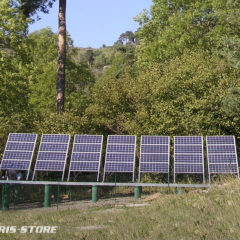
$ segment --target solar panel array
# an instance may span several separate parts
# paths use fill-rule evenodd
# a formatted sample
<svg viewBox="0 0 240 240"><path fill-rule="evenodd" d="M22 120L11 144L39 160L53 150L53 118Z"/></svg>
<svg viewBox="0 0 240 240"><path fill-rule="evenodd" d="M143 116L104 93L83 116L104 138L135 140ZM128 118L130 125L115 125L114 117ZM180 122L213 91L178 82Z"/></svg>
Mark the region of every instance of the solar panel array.
<svg viewBox="0 0 240 240"><path fill-rule="evenodd" d="M235 141L235 137L233 136L207 136L207 151L208 163L209 179L211 174L215 174L230 173L239 174L238 171L238 165L236 147Z"/></svg>
<svg viewBox="0 0 240 240"><path fill-rule="evenodd" d="M205 181L204 172L204 165L203 144L203 137L201 136L175 136L174 139L174 183L176 178L176 174L180 173L203 174L203 181Z"/></svg>
<svg viewBox="0 0 240 240"><path fill-rule="evenodd" d="M8 169L21 170L28 170L27 174L26 179L28 179L29 172L32 160L35 147L37 138L37 134L19 133L10 133L8 137L8 138L2 160L0 169L4 170Z"/></svg>
<svg viewBox="0 0 240 240"><path fill-rule="evenodd" d="M169 169L170 147L170 137L166 136L141 136L140 156L139 177L139 182L140 180L140 174L143 173L169 173Z"/></svg>
<svg viewBox="0 0 240 240"><path fill-rule="evenodd" d="M176 178L176 174L184 173L197 174L202 174L205 182L204 171L203 140L203 136L174 136L174 183ZM71 172L97 172L97 182L99 178L103 139L103 135L75 135L69 169L68 180ZM63 179L71 135L62 134L43 134L41 140L34 170L33 179L36 171L57 171L62 172L62 181ZM139 170L139 182L141 173L165 173L169 174L170 146L170 136L141 136ZM239 175L235 138L234 136L207 136L207 152L209 179L211 174L233 173ZM118 173L129 172L133 174L134 181L135 156L136 146L136 136L110 135L108 137L105 161L103 181L105 177L105 173L113 172ZM27 179L28 177L38 134L17 133L10 133L8 137L1 164L0 169L27 170Z"/></svg>
<svg viewBox="0 0 240 240"><path fill-rule="evenodd" d="M69 180L71 171L72 172L98 172L97 179L98 182L99 178L99 174L100 166L101 154L102 150L103 136L101 135L75 135L74 140L71 159L70 163L68 179Z"/></svg>
<svg viewBox="0 0 240 240"><path fill-rule="evenodd" d="M62 177L62 181L63 179L67 156L69 145L70 139L70 135L62 134L43 134L41 140L39 149L36 161L33 177L34 180L35 171L58 171L63 172Z"/></svg>
<svg viewBox="0 0 240 240"><path fill-rule="evenodd" d="M106 171L107 172L132 172L133 174L133 181L134 179L135 158L136 144L136 136L111 135L108 136L105 162L104 173L103 182L104 180Z"/></svg>

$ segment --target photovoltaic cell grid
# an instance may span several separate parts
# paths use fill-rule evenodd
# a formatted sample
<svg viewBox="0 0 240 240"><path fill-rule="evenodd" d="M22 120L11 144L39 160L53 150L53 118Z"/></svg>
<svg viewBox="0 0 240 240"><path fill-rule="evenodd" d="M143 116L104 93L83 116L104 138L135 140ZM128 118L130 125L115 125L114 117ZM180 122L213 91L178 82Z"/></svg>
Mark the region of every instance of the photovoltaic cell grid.
<svg viewBox="0 0 240 240"><path fill-rule="evenodd" d="M141 137L140 158L140 163L139 172L148 172L152 173L156 172L161 173L168 173L169 171L169 164L170 142L170 137L166 136L143 136ZM139 175L139 182L140 180L140 173Z"/></svg>
<svg viewBox="0 0 240 240"><path fill-rule="evenodd" d="M174 183L175 181L175 174L180 173L192 173L203 174L203 181L205 181L204 176L204 166L203 145L203 137L201 136L175 136L174 139Z"/></svg>
<svg viewBox="0 0 240 240"><path fill-rule="evenodd" d="M134 178L135 157L136 143L136 136L128 136L112 135L108 136L108 137L106 153L105 161L104 174L104 178L106 172L132 172L133 174L133 180Z"/></svg>
<svg viewBox="0 0 240 240"><path fill-rule="evenodd" d="M33 178L34 178L35 172L36 171L59 171L63 172L62 177L62 181L63 179L66 162L69 145L70 139L70 135L60 134L43 134L42 137L39 149L35 166Z"/></svg>
<svg viewBox="0 0 240 240"><path fill-rule="evenodd" d="M8 138L0 168L4 170L7 169L22 170L26 170L28 171L27 175L27 179L28 177L29 172L33 155L36 143L37 138L37 134L17 133L10 133L8 137Z"/></svg>
<svg viewBox="0 0 240 240"><path fill-rule="evenodd" d="M209 176L210 178L210 174L232 173L234 173L238 174L238 165L236 147L235 141L235 137L233 136L207 136L207 154L208 160Z"/></svg>
<svg viewBox="0 0 240 240"><path fill-rule="evenodd" d="M99 180L99 174L100 166L101 154L102 150L103 136L101 135L75 135L74 140L72 153L69 171L68 179L68 181L70 176L70 172L76 171L83 172L98 172L97 181Z"/></svg>

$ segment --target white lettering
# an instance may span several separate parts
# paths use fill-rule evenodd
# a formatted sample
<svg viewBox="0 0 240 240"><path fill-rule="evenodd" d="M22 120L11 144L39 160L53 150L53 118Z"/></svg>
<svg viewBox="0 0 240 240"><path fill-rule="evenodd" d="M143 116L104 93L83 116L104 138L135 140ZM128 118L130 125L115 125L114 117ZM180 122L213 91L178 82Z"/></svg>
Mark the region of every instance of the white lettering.
<svg viewBox="0 0 240 240"><path fill-rule="evenodd" d="M20 230L20 233L27 233L28 231L28 227L26 226L22 226Z"/></svg>

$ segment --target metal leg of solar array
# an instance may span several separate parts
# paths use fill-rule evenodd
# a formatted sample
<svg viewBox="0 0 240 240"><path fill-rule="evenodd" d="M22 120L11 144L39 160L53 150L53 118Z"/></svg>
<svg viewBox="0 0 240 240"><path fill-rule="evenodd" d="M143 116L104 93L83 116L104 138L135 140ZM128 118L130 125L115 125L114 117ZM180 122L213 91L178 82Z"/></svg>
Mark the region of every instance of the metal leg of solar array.
<svg viewBox="0 0 240 240"><path fill-rule="evenodd" d="M100 174L98 170L97 178L97 182L99 182L99 176Z"/></svg>
<svg viewBox="0 0 240 240"><path fill-rule="evenodd" d="M206 181L205 180L205 173L203 171L203 183L204 185Z"/></svg>
<svg viewBox="0 0 240 240"><path fill-rule="evenodd" d="M62 182L64 179L64 172L63 170L62 177Z"/></svg>
<svg viewBox="0 0 240 240"><path fill-rule="evenodd" d="M34 180L35 174L35 170L34 170L32 178L32 182Z"/></svg>
<svg viewBox="0 0 240 240"><path fill-rule="evenodd" d="M133 173L132 181L134 184L134 178L135 176L133 171Z"/></svg>
<svg viewBox="0 0 240 240"><path fill-rule="evenodd" d="M69 170L67 181L69 181L70 177L70 172Z"/></svg>
<svg viewBox="0 0 240 240"><path fill-rule="evenodd" d="M104 171L103 178L103 183L105 179L105 169Z"/></svg>
<svg viewBox="0 0 240 240"><path fill-rule="evenodd" d="M141 174L139 170L138 181L140 184L141 178L140 174Z"/></svg>

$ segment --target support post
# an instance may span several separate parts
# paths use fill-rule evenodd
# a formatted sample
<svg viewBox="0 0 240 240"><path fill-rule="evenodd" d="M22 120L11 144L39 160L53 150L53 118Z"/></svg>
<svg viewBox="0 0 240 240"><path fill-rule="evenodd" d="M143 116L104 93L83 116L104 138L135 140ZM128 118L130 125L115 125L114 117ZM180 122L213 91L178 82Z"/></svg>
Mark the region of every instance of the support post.
<svg viewBox="0 0 240 240"><path fill-rule="evenodd" d="M92 186L92 202L96 203L98 200L98 186L94 186L96 185Z"/></svg>
<svg viewBox="0 0 240 240"><path fill-rule="evenodd" d="M9 210L9 201L10 195L10 191L9 187L10 188L9 184L3 184L2 187L2 209L3 211L8 210Z"/></svg>
<svg viewBox="0 0 240 240"><path fill-rule="evenodd" d="M18 204L19 200L19 189L20 185L15 184L14 187L14 204Z"/></svg>
<svg viewBox="0 0 240 240"><path fill-rule="evenodd" d="M72 201L72 187L70 185L69 194L69 200Z"/></svg>
<svg viewBox="0 0 240 240"><path fill-rule="evenodd" d="M134 195L135 199L137 199L141 198L141 187L137 186L136 186L134 188Z"/></svg>
<svg viewBox="0 0 240 240"><path fill-rule="evenodd" d="M183 188L179 187L177 189L177 193L178 195L182 195L183 191Z"/></svg>
<svg viewBox="0 0 240 240"><path fill-rule="evenodd" d="M50 206L50 185L45 185L44 198L44 208L49 208Z"/></svg>

